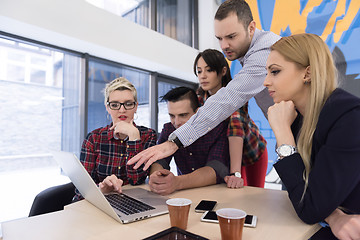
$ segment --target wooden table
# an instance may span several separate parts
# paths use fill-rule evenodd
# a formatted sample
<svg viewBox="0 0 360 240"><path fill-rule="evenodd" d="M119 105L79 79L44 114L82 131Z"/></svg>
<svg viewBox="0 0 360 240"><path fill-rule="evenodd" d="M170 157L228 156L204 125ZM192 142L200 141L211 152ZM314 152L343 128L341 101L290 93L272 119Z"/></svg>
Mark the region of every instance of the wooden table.
<svg viewBox="0 0 360 240"><path fill-rule="evenodd" d="M193 203L191 206L187 231L212 239L220 239L220 230L218 224L201 222L200 218L202 214L194 211L196 205L201 199L218 201L216 209L227 207L238 208L243 210L250 214L258 216L257 228L244 228L243 237L244 240L270 240L293 239L306 240L310 237L320 228L320 224L308 225L302 222L297 216L285 191L248 187L240 189L229 189L223 184L206 187L179 191L168 196L172 198L177 197L182 197L191 199ZM85 200L66 206L65 210L48 214L6 222L2 224L3 236L3 240L14 239L110 239L141 239L152 235L170 227L170 223L168 214L128 224L120 224ZM140 187L148 188L147 184Z"/></svg>

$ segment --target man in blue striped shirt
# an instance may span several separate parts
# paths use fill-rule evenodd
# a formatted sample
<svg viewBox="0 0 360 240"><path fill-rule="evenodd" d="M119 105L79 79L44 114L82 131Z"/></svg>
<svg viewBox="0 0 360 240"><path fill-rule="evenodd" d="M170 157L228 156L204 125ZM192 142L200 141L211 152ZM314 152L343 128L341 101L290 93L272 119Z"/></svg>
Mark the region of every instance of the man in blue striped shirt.
<svg viewBox="0 0 360 240"><path fill-rule="evenodd" d="M270 46L280 39L280 36L273 33L256 29L256 24L253 19L251 11L248 4L244 1L238 0L228 0L221 4L216 13L214 25L215 29L215 34L223 51L229 60L239 60L243 68L239 72L227 86L220 89L217 93L207 100L205 104L183 125L177 129L169 136L169 140L159 145L150 148L140 153L130 160L127 164L133 164L136 162L135 168L139 167L142 163L146 163L144 169L146 169L155 161L171 155L179 148L183 146L189 146L199 138L207 133L232 114L236 110L243 106L253 96L266 117L268 107L272 105L273 101L263 84L266 74L266 64L267 58L270 52Z"/></svg>

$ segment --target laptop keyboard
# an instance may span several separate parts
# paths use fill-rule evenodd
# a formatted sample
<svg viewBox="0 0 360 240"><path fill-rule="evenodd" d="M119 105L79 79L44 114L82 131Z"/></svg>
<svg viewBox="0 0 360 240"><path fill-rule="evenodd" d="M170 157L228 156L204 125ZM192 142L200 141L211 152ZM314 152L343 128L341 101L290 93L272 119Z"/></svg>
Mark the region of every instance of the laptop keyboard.
<svg viewBox="0 0 360 240"><path fill-rule="evenodd" d="M149 205L139 201L135 199L124 194L108 194L110 195L105 195L106 199L109 201L110 205L118 210L123 213L127 215L143 212L151 210L156 208Z"/></svg>

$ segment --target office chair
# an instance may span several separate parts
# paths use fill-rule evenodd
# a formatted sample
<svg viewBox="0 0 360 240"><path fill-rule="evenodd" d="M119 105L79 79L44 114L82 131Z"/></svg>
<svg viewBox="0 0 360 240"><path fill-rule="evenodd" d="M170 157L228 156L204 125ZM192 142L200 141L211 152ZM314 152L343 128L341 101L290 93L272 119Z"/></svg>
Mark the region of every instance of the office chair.
<svg viewBox="0 0 360 240"><path fill-rule="evenodd" d="M48 188L39 193L35 198L33 202L32 206L30 210L29 217L56 211L63 210L65 205L70 204L75 194L75 187L72 182L65 184Z"/></svg>

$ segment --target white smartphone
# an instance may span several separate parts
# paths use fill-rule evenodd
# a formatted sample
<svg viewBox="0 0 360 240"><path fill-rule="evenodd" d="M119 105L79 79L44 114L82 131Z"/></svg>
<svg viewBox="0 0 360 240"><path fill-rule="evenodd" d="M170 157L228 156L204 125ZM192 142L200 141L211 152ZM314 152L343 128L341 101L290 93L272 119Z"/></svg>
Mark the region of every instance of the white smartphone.
<svg viewBox="0 0 360 240"><path fill-rule="evenodd" d="M218 223L218 221L217 216L215 211L206 211L203 215L202 214L201 221L206 222ZM257 216L249 215L247 215L245 219L244 226L247 227L256 227L257 221Z"/></svg>

